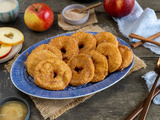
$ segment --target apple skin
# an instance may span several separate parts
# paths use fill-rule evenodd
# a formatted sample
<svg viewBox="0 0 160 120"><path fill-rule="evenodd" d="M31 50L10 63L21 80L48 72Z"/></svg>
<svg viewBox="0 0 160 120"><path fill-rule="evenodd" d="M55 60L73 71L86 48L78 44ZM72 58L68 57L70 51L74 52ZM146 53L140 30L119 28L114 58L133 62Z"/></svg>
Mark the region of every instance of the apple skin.
<svg viewBox="0 0 160 120"><path fill-rule="evenodd" d="M103 0L103 6L108 15L109 15L116 18L120 18L125 16L129 14L129 12L130 14L134 6L135 2L135 0Z"/></svg>
<svg viewBox="0 0 160 120"><path fill-rule="evenodd" d="M4 45L0 44L0 59L5 58L11 51L13 47L12 46Z"/></svg>
<svg viewBox="0 0 160 120"><path fill-rule="evenodd" d="M53 23L54 19L54 15L52 9L47 5L43 3L35 3L31 5L25 10L24 18L25 24L32 30L40 32L44 31L50 28Z"/></svg>
<svg viewBox="0 0 160 120"><path fill-rule="evenodd" d="M5 45L11 46L20 44L21 43L24 41L24 36L22 32L15 28L9 27L0 27L0 44ZM11 33L13 36L13 38L11 39L5 36L8 35Z"/></svg>

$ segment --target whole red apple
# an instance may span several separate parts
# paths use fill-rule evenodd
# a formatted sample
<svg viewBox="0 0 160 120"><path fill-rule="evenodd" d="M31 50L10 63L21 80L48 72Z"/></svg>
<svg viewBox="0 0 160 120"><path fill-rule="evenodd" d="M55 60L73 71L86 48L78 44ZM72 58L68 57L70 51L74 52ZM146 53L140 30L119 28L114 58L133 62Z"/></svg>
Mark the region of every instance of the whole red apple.
<svg viewBox="0 0 160 120"><path fill-rule="evenodd" d="M118 18L123 17L129 14L132 10L134 6L135 2L135 0L103 0L103 4L104 8L108 15L110 15L110 16Z"/></svg>
<svg viewBox="0 0 160 120"><path fill-rule="evenodd" d="M54 15L52 9L47 5L43 3L37 3L30 5L25 11L24 18L25 24L32 30L41 32L46 30L51 27L52 24L54 20Z"/></svg>

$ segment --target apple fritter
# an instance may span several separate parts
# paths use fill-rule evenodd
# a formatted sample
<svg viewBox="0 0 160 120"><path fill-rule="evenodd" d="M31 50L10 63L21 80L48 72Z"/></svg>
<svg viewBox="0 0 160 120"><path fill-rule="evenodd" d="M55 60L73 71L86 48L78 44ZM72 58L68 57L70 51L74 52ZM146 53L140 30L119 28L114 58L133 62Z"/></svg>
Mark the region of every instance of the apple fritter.
<svg viewBox="0 0 160 120"><path fill-rule="evenodd" d="M58 59L58 57L53 53L48 50L43 50L39 51L35 50L37 51L32 50L31 54L27 56L27 59L25 63L24 63L27 69L28 74L33 77L33 72L35 68L39 61L40 62L42 60L49 58Z"/></svg>
<svg viewBox="0 0 160 120"><path fill-rule="evenodd" d="M63 60L67 63L69 59L70 59L75 55L79 53L78 45L76 41L74 40L76 39L74 39L69 36L58 36L58 37L51 39L49 43L48 44L53 46L57 48L62 52Z"/></svg>
<svg viewBox="0 0 160 120"><path fill-rule="evenodd" d="M35 84L42 88L49 90L61 90L65 89L68 85L70 81L72 76L72 72L69 66L63 61L58 59L54 59L48 58L49 59L45 59L39 62L35 68L34 73L34 80Z"/></svg>
<svg viewBox="0 0 160 120"><path fill-rule="evenodd" d="M97 42L97 47L100 43L104 42L108 42L113 44L117 46L118 48L118 42L116 36L115 37L112 33L108 32L100 32L97 34L93 36L96 38Z"/></svg>
<svg viewBox="0 0 160 120"><path fill-rule="evenodd" d="M48 50L53 53L60 59L62 59L62 54L60 50L55 47L52 46L48 44L43 44L39 46L34 49L34 52L44 50Z"/></svg>
<svg viewBox="0 0 160 120"><path fill-rule="evenodd" d="M101 43L98 45L96 50L103 54L105 57L106 55L106 57L108 61L108 67L109 73L111 73L117 70L120 66L122 62L122 58L119 50L118 47L117 47L111 43L107 42L103 42L105 43Z"/></svg>
<svg viewBox="0 0 160 120"><path fill-rule="evenodd" d="M83 32L77 32L71 35L71 37L73 37L78 43L79 49L79 53L86 53L91 50L94 50L96 47L96 40L94 36L92 34Z"/></svg>
<svg viewBox="0 0 160 120"><path fill-rule="evenodd" d="M92 80L94 75L94 67L91 57L88 55L83 53L79 53L81 54L78 54L71 59L69 60L68 64L72 71L72 78L70 82L71 85L76 86L82 85L86 84Z"/></svg>
<svg viewBox="0 0 160 120"><path fill-rule="evenodd" d="M105 56L103 55L99 52L95 50L91 50L93 51L90 51L86 54L90 55L94 65L95 70L94 74L95 72L93 79L92 78L91 82L98 82L103 80L108 74L108 62Z"/></svg>
<svg viewBox="0 0 160 120"><path fill-rule="evenodd" d="M118 48L121 54L122 58L122 63L118 70L122 71L122 70L130 65L133 60L133 54L132 50L128 47L123 45L119 45Z"/></svg>

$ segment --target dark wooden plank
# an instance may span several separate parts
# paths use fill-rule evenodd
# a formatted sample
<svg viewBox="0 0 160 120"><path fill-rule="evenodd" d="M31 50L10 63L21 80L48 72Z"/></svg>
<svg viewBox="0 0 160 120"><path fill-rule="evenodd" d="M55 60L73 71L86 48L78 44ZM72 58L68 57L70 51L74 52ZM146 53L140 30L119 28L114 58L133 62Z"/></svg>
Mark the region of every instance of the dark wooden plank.
<svg viewBox="0 0 160 120"><path fill-rule="evenodd" d="M42 0L19 0L20 9L20 13L24 13L26 8L30 5L34 3L44 3L50 6L54 13L55 12L61 12L65 6L66 7L67 5L74 4L82 4L86 6L88 6L95 3L99 2L103 2L103 0L88 0L88 2L83 2L84 1L82 0L58 0L60 1L56 0L44 0L46 1ZM155 10L156 11L160 11L159 4L160 6L160 1L158 0L137 0L137 1L143 9L147 8L148 7ZM103 6L103 5L100 6L95 8L96 11L99 12L105 12ZM78 2L81 1L82 1L82 2Z"/></svg>
<svg viewBox="0 0 160 120"><path fill-rule="evenodd" d="M158 0L137 0L137 1L143 9L146 9L147 7L152 9L156 11L160 11L159 4L160 6L160 1Z"/></svg>
<svg viewBox="0 0 160 120"><path fill-rule="evenodd" d="M25 1L19 0L20 8L20 13L24 13L26 8L30 5L34 3L44 3L51 7L51 8L53 11L54 12L62 12L63 8L71 4L82 4L86 6L88 6L95 3L100 2L102 2L102 0L90 0L90 2L81 2L74 0L59 0L61 1L53 0L44 0L46 1L42 0L29 0ZM103 5L100 6L96 8L97 11L101 11L104 12Z"/></svg>

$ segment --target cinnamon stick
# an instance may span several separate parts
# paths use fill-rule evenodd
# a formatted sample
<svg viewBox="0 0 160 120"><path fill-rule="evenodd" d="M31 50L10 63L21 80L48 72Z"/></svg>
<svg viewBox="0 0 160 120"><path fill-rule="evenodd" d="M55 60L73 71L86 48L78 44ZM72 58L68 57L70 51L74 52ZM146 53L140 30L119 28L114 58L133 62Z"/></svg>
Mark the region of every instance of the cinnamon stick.
<svg viewBox="0 0 160 120"><path fill-rule="evenodd" d="M79 9L79 13L83 13L82 12L90 9L101 5L102 3L103 2L98 2L98 3L88 6L80 10Z"/></svg>
<svg viewBox="0 0 160 120"><path fill-rule="evenodd" d="M143 37L139 35L132 33L128 36L130 37L138 39L144 42L149 42L154 44L160 47L160 43L152 40L148 38Z"/></svg>
<svg viewBox="0 0 160 120"><path fill-rule="evenodd" d="M141 41L133 44L132 43L132 47L135 48L145 43L146 42ZM157 33L147 38L150 39L154 39L160 36L160 32Z"/></svg>

